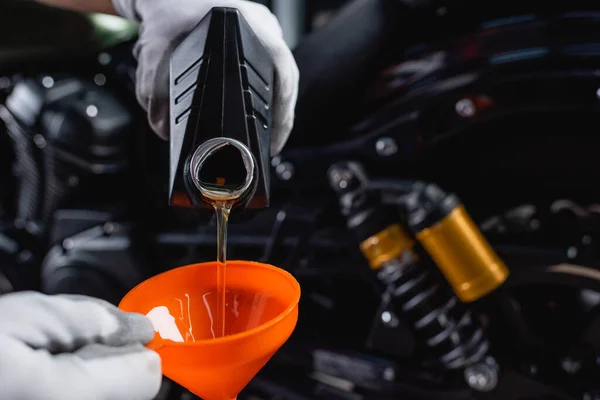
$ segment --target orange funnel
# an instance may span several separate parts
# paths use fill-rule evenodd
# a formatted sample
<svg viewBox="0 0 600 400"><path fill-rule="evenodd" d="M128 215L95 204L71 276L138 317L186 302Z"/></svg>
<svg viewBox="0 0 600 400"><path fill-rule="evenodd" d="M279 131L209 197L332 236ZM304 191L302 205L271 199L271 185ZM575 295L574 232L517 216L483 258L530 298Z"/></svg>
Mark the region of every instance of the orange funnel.
<svg viewBox="0 0 600 400"><path fill-rule="evenodd" d="M148 316L153 322L156 332L154 339L147 345L161 355L163 374L205 400L233 400L290 336L294 329L298 318L298 303L300 296L300 285L287 271L266 264L244 261L228 261L226 272L227 289L226 293L225 336L215 339L213 333L215 325L217 262L210 262L180 267L150 278L133 289L124 297L119 306L124 311L141 313Z"/></svg>

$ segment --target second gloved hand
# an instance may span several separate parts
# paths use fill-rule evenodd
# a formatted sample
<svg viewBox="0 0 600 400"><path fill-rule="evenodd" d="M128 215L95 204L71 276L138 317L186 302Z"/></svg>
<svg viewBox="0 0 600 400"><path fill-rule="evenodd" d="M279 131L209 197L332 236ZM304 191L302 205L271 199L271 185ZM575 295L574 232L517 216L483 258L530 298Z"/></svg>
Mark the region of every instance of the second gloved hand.
<svg viewBox="0 0 600 400"><path fill-rule="evenodd" d="M142 315L123 312L106 302L82 296L48 296L33 292L22 292L0 296L0 391L0 399L24 400L152 400L159 391L162 379L160 356L143 346L154 337L154 330L150 321Z"/></svg>
<svg viewBox="0 0 600 400"><path fill-rule="evenodd" d="M297 101L299 74L293 55L284 40L281 28L276 18L267 7L253 2L242 0L113 0L114 7L122 16L141 23L140 37L134 49L134 54L138 60L136 89L138 100L148 113L150 125L162 137L166 139L169 134L169 85L169 62L172 52L180 42L208 13L214 7L230 7L238 9L271 55L275 66L275 82L273 108L273 120L271 154L276 155L283 147L293 126L295 105Z"/></svg>

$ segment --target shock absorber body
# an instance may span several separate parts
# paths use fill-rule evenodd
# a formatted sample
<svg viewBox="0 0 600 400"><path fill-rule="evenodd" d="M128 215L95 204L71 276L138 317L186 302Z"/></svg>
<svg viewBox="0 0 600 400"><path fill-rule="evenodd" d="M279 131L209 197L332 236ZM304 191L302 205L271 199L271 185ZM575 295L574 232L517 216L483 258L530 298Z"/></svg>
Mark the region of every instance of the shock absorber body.
<svg viewBox="0 0 600 400"><path fill-rule="evenodd" d="M488 358L489 343L483 330L466 307L438 277L435 273L420 261L413 238L398 221L393 212L382 207L381 201L364 190L367 179L366 174L358 164L351 162L336 163L330 170L329 175L331 185L339 195L342 212L346 216L349 229L354 233L360 245L361 250L378 279L385 286L385 296L390 296L390 300L396 310L401 311L402 316L412 327L418 342L424 347L428 349L427 353L435 360L434 366L449 370L462 369L483 362ZM495 386L495 376L491 385L479 390L489 390Z"/></svg>
<svg viewBox="0 0 600 400"><path fill-rule="evenodd" d="M434 261L452 287L457 296L464 302L471 302L477 300L493 291L508 278L508 269L492 248L468 214L461 202L455 195L446 193L434 184L417 183L412 186L411 193L406 197L405 208L407 223L419 242Z"/></svg>

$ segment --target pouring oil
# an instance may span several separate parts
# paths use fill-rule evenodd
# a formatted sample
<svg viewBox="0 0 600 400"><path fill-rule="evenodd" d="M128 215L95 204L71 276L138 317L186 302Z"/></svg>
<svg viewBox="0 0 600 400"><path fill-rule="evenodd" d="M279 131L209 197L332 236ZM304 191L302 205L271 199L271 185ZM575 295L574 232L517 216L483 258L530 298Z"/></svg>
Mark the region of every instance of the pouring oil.
<svg viewBox="0 0 600 400"><path fill-rule="evenodd" d="M227 139L222 139L201 157L197 167L197 185L203 195L215 211L217 223L217 289L216 314L214 324L214 338L226 336L226 311L227 305L226 301L227 285L226 280L227 238L228 224L230 213L237 202L245 193L250 185L254 166L252 157L248 150L240 143Z"/></svg>
<svg viewBox="0 0 600 400"><path fill-rule="evenodd" d="M216 214L217 226L217 291L216 318L215 337L220 337L225 336L226 293L226 271L227 249L227 240L228 220L232 205L232 201L213 201L212 204Z"/></svg>

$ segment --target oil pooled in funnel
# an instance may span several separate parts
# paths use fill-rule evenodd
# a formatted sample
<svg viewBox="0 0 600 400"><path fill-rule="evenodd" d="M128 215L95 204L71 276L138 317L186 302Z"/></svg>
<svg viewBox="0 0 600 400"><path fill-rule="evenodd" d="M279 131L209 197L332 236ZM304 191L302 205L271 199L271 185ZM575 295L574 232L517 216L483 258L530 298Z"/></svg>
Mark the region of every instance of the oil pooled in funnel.
<svg viewBox="0 0 600 400"><path fill-rule="evenodd" d="M228 286L225 296L225 322L223 335L216 334L222 322L217 319L216 312L221 301L218 288L211 288L202 293L185 294L168 300L162 305L155 307L147 313L147 317L151 320L158 335L164 340L180 343L187 343L217 338L221 336L233 335L253 329L275 318L285 310L286 305L266 293L258 293Z"/></svg>

